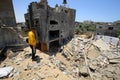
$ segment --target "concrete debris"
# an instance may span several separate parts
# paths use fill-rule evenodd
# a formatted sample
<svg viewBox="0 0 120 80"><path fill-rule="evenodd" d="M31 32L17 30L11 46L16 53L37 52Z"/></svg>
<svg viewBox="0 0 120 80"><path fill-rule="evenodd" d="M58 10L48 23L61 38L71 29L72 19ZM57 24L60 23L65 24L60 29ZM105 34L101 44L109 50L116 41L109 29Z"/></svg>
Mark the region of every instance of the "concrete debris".
<svg viewBox="0 0 120 80"><path fill-rule="evenodd" d="M101 35L97 35L94 37L98 40L101 39L106 43L111 46L112 46L116 47L118 43L119 39L120 38L108 36L103 35L105 36Z"/></svg>
<svg viewBox="0 0 120 80"><path fill-rule="evenodd" d="M13 77L21 75L20 74L20 72L15 69L10 73L9 77Z"/></svg>
<svg viewBox="0 0 120 80"><path fill-rule="evenodd" d="M6 77L10 74L13 69L13 67L3 67L5 68L0 68L0 78Z"/></svg>
<svg viewBox="0 0 120 80"><path fill-rule="evenodd" d="M103 51L101 55L107 57L108 59L112 59L119 58L120 57L120 53L112 51L104 51L104 53Z"/></svg>
<svg viewBox="0 0 120 80"><path fill-rule="evenodd" d="M75 38L73 39L69 42L70 43L65 46L64 47L62 54L64 56L69 59L69 58L73 57L79 59L80 59L81 56L83 56L83 52L82 54L84 48L83 41L78 38Z"/></svg>
<svg viewBox="0 0 120 80"><path fill-rule="evenodd" d="M28 47L24 49L24 51L19 52L19 54L10 58L8 58L1 63L0 67L4 67L12 65L14 69L10 74L9 73L8 79L13 80L19 80L17 79L24 80L119 80L120 78L120 54L115 47L115 49L113 49L99 50L100 47L98 45L97 47L93 44L94 42L95 41L91 39L84 41L84 39L80 39L79 37L75 37L67 44L63 46L63 50L55 55L53 56L49 56L49 55L39 51L38 49L37 52L37 57L36 61L32 61L31 58L31 49ZM8 50L9 53L13 53L16 54L16 52L12 52L11 50ZM38 60L39 58L39 62Z"/></svg>
<svg viewBox="0 0 120 80"><path fill-rule="evenodd" d="M98 48L93 46L94 45L91 45L88 51L87 56L88 59L94 59L98 57L101 53ZM94 53L94 54L93 55L93 53Z"/></svg>
<svg viewBox="0 0 120 80"><path fill-rule="evenodd" d="M94 42L93 41L93 45L99 48L100 50L101 51L110 50L110 48L108 44L106 43L101 39L98 40Z"/></svg>
<svg viewBox="0 0 120 80"><path fill-rule="evenodd" d="M108 61L112 64L115 64L120 63L120 57L116 59L111 59Z"/></svg>
<svg viewBox="0 0 120 80"><path fill-rule="evenodd" d="M50 60L52 64L53 64L57 67L62 71L65 71L66 69L66 67L64 63L59 60L58 60L54 58Z"/></svg>
<svg viewBox="0 0 120 80"><path fill-rule="evenodd" d="M6 56L11 59L18 55L18 52L14 52L10 49L8 49L6 53Z"/></svg>
<svg viewBox="0 0 120 80"><path fill-rule="evenodd" d="M88 71L86 67L87 66L82 66L84 67L80 68L80 71L81 75L85 77L85 76L89 75Z"/></svg>
<svg viewBox="0 0 120 80"><path fill-rule="evenodd" d="M80 68L79 72L82 74L86 74L90 75L91 73L92 79L97 80L106 80L115 79L115 80L120 78L118 75L118 72L116 76L118 77L113 77L116 75L112 74L114 71L115 70L111 71L109 70L110 68L108 70L104 70L109 67L107 66L112 66L114 63L114 65L118 65L120 61L120 55L118 51L117 52L117 48L111 49L113 48L109 48L111 47L101 39L94 41L87 41L91 43L91 44L86 43L83 41L79 40L79 37L78 39L76 38L71 41L65 46L64 47L63 53L62 53L65 58L70 58L70 60L73 60L78 61L78 59L81 64L82 62L80 59L83 58L83 61L85 62L83 55L84 51L88 52L87 53L86 55L88 59L87 59L89 64L88 66L90 70L90 73L88 73L87 68L84 66L79 65L78 68ZM87 47L86 49L86 45L90 47L89 48ZM120 64L119 67L120 69ZM72 52L72 56L71 54ZM83 63L84 64L86 63Z"/></svg>

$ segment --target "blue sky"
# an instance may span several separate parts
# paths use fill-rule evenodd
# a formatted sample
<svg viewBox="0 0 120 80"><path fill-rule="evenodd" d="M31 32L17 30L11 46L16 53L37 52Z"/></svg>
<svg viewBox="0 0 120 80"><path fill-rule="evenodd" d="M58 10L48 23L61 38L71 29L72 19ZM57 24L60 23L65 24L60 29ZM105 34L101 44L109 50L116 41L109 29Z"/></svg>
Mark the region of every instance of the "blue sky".
<svg viewBox="0 0 120 80"><path fill-rule="evenodd" d="M120 0L67 0L67 4L68 2L67 7L68 7L76 9L76 21L80 21L89 20L101 22L112 22L118 20L120 20ZM28 6L30 3L30 2L37 1L37 2L41 0L13 0L14 9L16 18L17 23L18 22L22 22L26 21L24 19L24 14L27 12ZM54 7L56 4L61 5L62 5L63 0L48 0L48 4L52 7Z"/></svg>

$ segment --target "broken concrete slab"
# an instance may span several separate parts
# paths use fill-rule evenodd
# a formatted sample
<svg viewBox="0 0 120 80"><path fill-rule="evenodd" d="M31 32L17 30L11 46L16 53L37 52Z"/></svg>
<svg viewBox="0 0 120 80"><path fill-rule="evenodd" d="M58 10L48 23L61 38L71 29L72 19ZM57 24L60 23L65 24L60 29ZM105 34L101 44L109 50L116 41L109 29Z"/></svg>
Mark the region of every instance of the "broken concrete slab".
<svg viewBox="0 0 120 80"><path fill-rule="evenodd" d="M94 72L98 67L98 61L97 60L93 60L93 61L89 63L89 65L90 69Z"/></svg>
<svg viewBox="0 0 120 80"><path fill-rule="evenodd" d="M95 46L91 45L88 49L87 58L89 58L91 60L92 58L92 60L98 57L101 53Z"/></svg>
<svg viewBox="0 0 120 80"><path fill-rule="evenodd" d="M3 67L5 68L0 68L0 78L6 77L10 74L13 69L13 67Z"/></svg>
<svg viewBox="0 0 120 80"><path fill-rule="evenodd" d="M106 43L101 39L100 39L96 41L92 43L92 44L100 49L100 51L110 50L110 48L108 44Z"/></svg>
<svg viewBox="0 0 120 80"><path fill-rule="evenodd" d="M102 40L106 43L110 45L111 44L115 46L117 46L119 39L120 38L110 36L102 35L97 35L94 37L98 39L97 40L101 39L102 36Z"/></svg>
<svg viewBox="0 0 120 80"><path fill-rule="evenodd" d="M102 78L102 74L101 74L97 72L96 73L92 73L93 77L93 80L104 80Z"/></svg>
<svg viewBox="0 0 120 80"><path fill-rule="evenodd" d="M86 76L89 75L88 70L86 66L84 66L80 68L80 73L82 76Z"/></svg>
<svg viewBox="0 0 120 80"><path fill-rule="evenodd" d="M101 55L107 57L108 59L112 59L119 58L120 56L120 54L118 52L110 51L105 51L101 53Z"/></svg>
<svg viewBox="0 0 120 80"><path fill-rule="evenodd" d="M120 63L120 58L116 59L109 59L109 63L112 64L116 64Z"/></svg>

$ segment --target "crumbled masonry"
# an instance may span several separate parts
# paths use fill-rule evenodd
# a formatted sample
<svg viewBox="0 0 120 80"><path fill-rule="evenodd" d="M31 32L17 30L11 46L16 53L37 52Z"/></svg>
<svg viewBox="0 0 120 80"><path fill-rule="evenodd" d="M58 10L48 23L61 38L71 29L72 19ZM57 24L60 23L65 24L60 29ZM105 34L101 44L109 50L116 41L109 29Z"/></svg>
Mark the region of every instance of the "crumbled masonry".
<svg viewBox="0 0 120 80"><path fill-rule="evenodd" d="M31 51L29 47L27 47L22 51L17 52L13 52L10 50L6 52L9 54L11 54L1 63L0 67L2 68L10 66L14 67L13 68L12 72L3 79L8 80L16 80L20 79L29 80L27 79L32 80L32 79L37 80L60 80L119 80L120 78L120 53L119 49L118 49L113 46L114 47L110 47L109 51L107 48L101 51L99 48L99 46L95 46L94 44L95 40L92 39L94 38L86 39L80 38L79 36L75 36L69 43L61 47L62 51L61 52L57 52L56 55L54 55L50 56L47 52L47 54L38 50L37 49L36 60L34 61L31 60ZM108 45L109 47L109 44L105 44ZM18 55L13 55L16 54ZM103 43L102 41L101 43Z"/></svg>

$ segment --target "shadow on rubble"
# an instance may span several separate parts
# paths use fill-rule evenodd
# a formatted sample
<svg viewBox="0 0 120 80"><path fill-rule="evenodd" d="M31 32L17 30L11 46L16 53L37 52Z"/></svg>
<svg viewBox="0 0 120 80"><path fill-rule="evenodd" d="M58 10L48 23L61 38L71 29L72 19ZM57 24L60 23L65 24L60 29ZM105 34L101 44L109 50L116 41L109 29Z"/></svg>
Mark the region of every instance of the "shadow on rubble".
<svg viewBox="0 0 120 80"><path fill-rule="evenodd" d="M34 61L38 63L43 59L41 58L40 58L37 54L33 60ZM32 58L32 53L28 54L27 55L26 53L25 58Z"/></svg>
<svg viewBox="0 0 120 80"><path fill-rule="evenodd" d="M1 62L5 60L7 57L5 54L7 53L7 47L4 47L0 52L0 65L1 63Z"/></svg>
<svg viewBox="0 0 120 80"><path fill-rule="evenodd" d="M38 56L34 56L36 57L32 60L35 61L38 63L43 59Z"/></svg>
<svg viewBox="0 0 120 80"><path fill-rule="evenodd" d="M68 38L70 39L65 39L63 40L61 45L60 46L59 41L54 41L56 42L51 43L49 49L50 47L49 51L44 52L46 53L50 56L57 56L55 55L59 52L62 52L64 48L65 45L69 43L72 39L73 38Z"/></svg>
<svg viewBox="0 0 120 80"><path fill-rule="evenodd" d="M21 50L22 52L24 48L28 46L18 45L20 46L11 45L13 46L10 45L8 46L3 47L0 51L0 63L1 63L8 57L10 59L18 55Z"/></svg>
<svg viewBox="0 0 120 80"><path fill-rule="evenodd" d="M54 56L52 55L56 56L56 55L59 51L61 47L59 46L55 47L50 48L50 50L45 52L46 53L50 56Z"/></svg>

